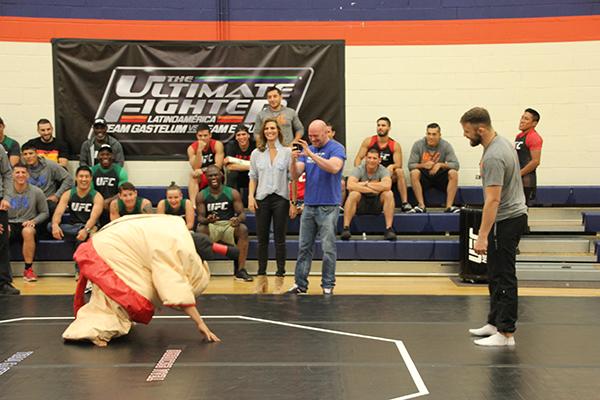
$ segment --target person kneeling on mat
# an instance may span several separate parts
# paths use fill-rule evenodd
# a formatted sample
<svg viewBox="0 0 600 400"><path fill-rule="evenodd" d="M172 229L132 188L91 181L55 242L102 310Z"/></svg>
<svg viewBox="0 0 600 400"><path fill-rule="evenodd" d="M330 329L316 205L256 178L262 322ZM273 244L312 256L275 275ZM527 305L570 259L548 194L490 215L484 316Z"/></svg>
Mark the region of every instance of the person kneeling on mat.
<svg viewBox="0 0 600 400"><path fill-rule="evenodd" d="M196 297L206 289L211 274L205 259L216 253L235 259L240 255L236 248L212 243L207 236L196 234L190 234L183 220L179 217L166 215L134 215L120 218L104 227L90 240L79 247L73 256L80 268L80 276L74 300L75 319L63 333L64 340L88 340L101 347L106 346L111 339L128 333L133 322L149 323L157 306L165 306L180 310L190 316L205 339L211 342L220 340L205 324L196 307ZM92 281L92 294L89 302L84 304L84 290L87 280Z"/></svg>

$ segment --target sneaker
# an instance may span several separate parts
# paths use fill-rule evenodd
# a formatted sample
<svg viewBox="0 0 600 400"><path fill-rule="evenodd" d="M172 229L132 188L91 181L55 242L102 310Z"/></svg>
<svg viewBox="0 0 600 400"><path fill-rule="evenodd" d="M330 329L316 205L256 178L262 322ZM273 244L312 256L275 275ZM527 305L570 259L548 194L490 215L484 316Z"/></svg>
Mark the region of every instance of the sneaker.
<svg viewBox="0 0 600 400"><path fill-rule="evenodd" d="M322 291L323 291L323 295L333 295L333 288L323 288Z"/></svg>
<svg viewBox="0 0 600 400"><path fill-rule="evenodd" d="M461 208L456 206L452 206L447 208L446 208L444 212L447 213L460 213Z"/></svg>
<svg viewBox="0 0 600 400"><path fill-rule="evenodd" d="M253 279L248 273L246 270L247 269L240 269L235 273L234 278L236 280L238 280L246 282L251 282L254 280Z"/></svg>
<svg viewBox="0 0 600 400"><path fill-rule="evenodd" d="M297 285L293 285L286 293L286 294L305 295L307 294L307 291L308 290L299 288Z"/></svg>
<svg viewBox="0 0 600 400"><path fill-rule="evenodd" d="M486 338L478 339L474 341L475 344L481 346L513 346L516 344L513 336L507 337L502 334L498 332L497 333Z"/></svg>
<svg viewBox="0 0 600 400"><path fill-rule="evenodd" d="M396 239L396 235L392 228L387 228L384 234L384 239L390 241L395 241Z"/></svg>
<svg viewBox="0 0 600 400"><path fill-rule="evenodd" d="M420 206L416 206L406 213L424 213L426 212L426 208L425 207L421 208Z"/></svg>
<svg viewBox="0 0 600 400"><path fill-rule="evenodd" d="M21 292L9 283L7 282L0 285L0 295L19 295L20 293Z"/></svg>
<svg viewBox="0 0 600 400"><path fill-rule="evenodd" d="M28 268L24 270L23 277L24 281L29 282L33 282L37 281L37 276L33 270L32 268Z"/></svg>
<svg viewBox="0 0 600 400"><path fill-rule="evenodd" d="M475 329L469 329L469 333L472 335L477 336L490 336L496 334L498 331L496 327L490 324L487 324L483 326L483 327Z"/></svg>
<svg viewBox="0 0 600 400"><path fill-rule="evenodd" d="M401 207L400 208L402 212L407 212L405 213L411 212L411 211L413 208L410 203L406 202L407 203L402 203Z"/></svg>
<svg viewBox="0 0 600 400"><path fill-rule="evenodd" d="M343 231L340 236L340 239L345 241L350 240L351 236L352 236L350 231L348 228L344 228Z"/></svg>

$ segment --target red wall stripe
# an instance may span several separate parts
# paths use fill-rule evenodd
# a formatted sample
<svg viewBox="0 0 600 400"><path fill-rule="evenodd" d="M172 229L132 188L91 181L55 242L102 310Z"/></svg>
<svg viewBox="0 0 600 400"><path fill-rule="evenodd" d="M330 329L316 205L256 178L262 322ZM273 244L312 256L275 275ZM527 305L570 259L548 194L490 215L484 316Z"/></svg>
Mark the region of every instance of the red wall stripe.
<svg viewBox="0 0 600 400"><path fill-rule="evenodd" d="M0 17L0 41L35 42L48 42L53 38L78 38L124 40L174 40L205 41L228 40L327 40L344 39L348 45L417 45L555 42L600 40L600 15L588 16L510 19L411 21L379 21L315 22L289 21L279 22L229 22L221 25L217 22L195 21L141 21Z"/></svg>

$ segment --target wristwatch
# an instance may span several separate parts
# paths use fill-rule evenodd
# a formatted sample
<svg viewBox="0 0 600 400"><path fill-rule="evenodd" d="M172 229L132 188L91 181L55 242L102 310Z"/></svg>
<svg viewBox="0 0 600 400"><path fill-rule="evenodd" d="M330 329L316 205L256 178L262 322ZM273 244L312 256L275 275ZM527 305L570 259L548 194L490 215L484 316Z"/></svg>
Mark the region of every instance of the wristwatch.
<svg viewBox="0 0 600 400"><path fill-rule="evenodd" d="M290 204L294 206L298 205L297 204L297 201L293 200L290 200Z"/></svg>

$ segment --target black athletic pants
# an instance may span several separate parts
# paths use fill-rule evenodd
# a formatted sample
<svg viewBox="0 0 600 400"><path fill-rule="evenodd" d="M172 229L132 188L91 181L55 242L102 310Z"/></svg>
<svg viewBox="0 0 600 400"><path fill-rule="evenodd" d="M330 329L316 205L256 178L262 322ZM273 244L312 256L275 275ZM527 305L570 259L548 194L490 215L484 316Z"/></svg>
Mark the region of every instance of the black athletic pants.
<svg viewBox="0 0 600 400"><path fill-rule="evenodd" d="M7 211L0 211L0 225L2 226L3 230L0 236L0 285L12 282L12 276L10 263L9 246L9 231L8 216Z"/></svg>
<svg viewBox="0 0 600 400"><path fill-rule="evenodd" d="M521 235L525 232L527 225L527 214L523 215L498 222L494 226L488 237L488 244L487 257L490 300L490 312L488 316L488 323L495 326L500 333L515 333L518 314L518 293L516 271L516 249L519 243Z"/></svg>
<svg viewBox="0 0 600 400"><path fill-rule="evenodd" d="M268 257L269 233L270 224L272 219L273 224L277 270L276 275L281 276L285 276L286 250L286 234L289 215L290 201L276 194L270 194L262 200L257 201L258 208L256 212L257 237L258 241L258 275L265 275L267 267Z"/></svg>

